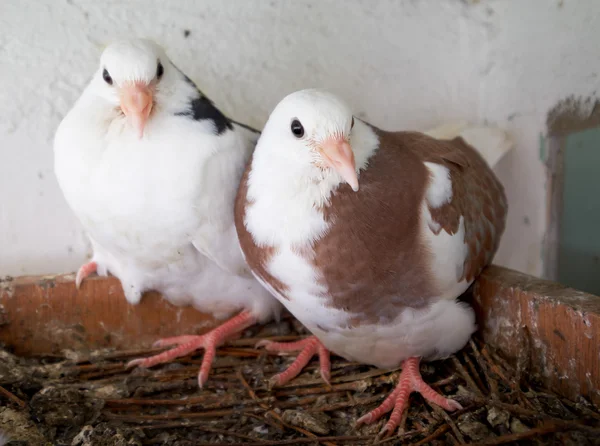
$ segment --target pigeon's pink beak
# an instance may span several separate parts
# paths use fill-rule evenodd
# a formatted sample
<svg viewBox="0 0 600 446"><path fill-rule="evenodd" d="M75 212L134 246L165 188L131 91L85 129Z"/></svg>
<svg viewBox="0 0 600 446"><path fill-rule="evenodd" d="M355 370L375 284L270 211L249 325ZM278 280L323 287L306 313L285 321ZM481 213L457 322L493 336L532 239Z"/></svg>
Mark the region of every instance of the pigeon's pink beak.
<svg viewBox="0 0 600 446"><path fill-rule="evenodd" d="M320 145L319 151L328 166L337 171L340 176L348 183L355 192L359 189L358 179L356 171L355 160L353 151L347 139L343 138L330 138L323 141Z"/></svg>
<svg viewBox="0 0 600 446"><path fill-rule="evenodd" d="M153 106L153 93L149 85L142 83L131 83L123 86L120 90L120 106L123 112L127 117L138 134L139 139L143 136L145 126Z"/></svg>

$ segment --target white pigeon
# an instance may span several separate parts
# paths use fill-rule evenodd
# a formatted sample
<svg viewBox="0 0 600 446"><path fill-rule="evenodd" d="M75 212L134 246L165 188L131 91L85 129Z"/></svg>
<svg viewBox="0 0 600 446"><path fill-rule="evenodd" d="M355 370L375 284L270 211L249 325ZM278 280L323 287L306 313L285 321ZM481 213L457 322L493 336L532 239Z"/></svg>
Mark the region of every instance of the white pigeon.
<svg viewBox="0 0 600 446"><path fill-rule="evenodd" d="M220 319L239 314L204 336L183 336L157 341L160 346L179 345L174 349L146 359L138 359L128 364L147 367L170 360L202 347L205 353L198 377L200 387L208 377L216 347L228 337L256 323L264 322L278 313L281 305L252 277L240 250L234 223L233 206L240 177L256 143L258 133L225 117L169 59L161 47L149 40L133 39L113 43L103 51L97 71L77 102L60 124L54 141L55 173L66 200L84 227L93 247L93 258L78 270L76 282L78 287L86 276L95 271L101 275L112 274L120 279L126 299L132 304L138 304L145 290L158 290L170 302L177 305L191 305Z"/></svg>

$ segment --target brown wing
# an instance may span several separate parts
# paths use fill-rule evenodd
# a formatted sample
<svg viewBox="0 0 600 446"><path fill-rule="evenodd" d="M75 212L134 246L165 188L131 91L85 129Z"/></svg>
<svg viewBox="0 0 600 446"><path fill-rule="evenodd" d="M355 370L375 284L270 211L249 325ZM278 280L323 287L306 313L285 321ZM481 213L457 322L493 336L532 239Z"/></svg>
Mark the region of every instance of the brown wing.
<svg viewBox="0 0 600 446"><path fill-rule="evenodd" d="M459 137L449 141L432 140L432 138L423 135L422 141L418 141L414 148L419 152L425 161L441 164L449 168L453 189L453 197L449 203L438 208L430 208L431 215L441 228L450 234L457 233L460 217L464 216L465 240L469 247L461 278L471 281L490 263L497 250L506 222L507 202L503 186L478 152Z"/></svg>
<svg viewBox="0 0 600 446"><path fill-rule="evenodd" d="M505 224L506 204L503 188L479 154L460 139L440 141L419 133L407 132L384 132L374 128L380 139L380 148L369 161L367 169L360 173L360 191L356 194L346 185L342 185L332 197L330 205L324 209L326 219L332 223L332 228L314 247L314 261L322 276L332 307L346 310L360 315L355 323L369 321L384 321L397 315L398 309L403 307L420 308L440 294L429 266L428 248L422 244L420 234L420 208L428 182L428 171L423 162L429 161L446 165L451 172L454 194L452 202L431 212L443 229L452 234L458 230L460 216L464 215L466 232L465 239L469 246L469 254L464 266L463 277L474 278L490 260L496 250Z"/></svg>

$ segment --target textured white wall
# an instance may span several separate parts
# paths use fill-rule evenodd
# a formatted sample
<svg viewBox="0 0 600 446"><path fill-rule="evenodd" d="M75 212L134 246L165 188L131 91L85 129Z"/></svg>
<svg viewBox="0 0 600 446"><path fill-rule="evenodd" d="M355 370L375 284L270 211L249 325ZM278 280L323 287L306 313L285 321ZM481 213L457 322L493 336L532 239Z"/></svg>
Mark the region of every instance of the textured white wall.
<svg viewBox="0 0 600 446"><path fill-rule="evenodd" d="M144 0L113 2L90 0L0 0L0 274L18 275L74 271L90 251L81 230L60 194L52 170L52 138L56 127L94 71L103 45L114 39L132 34L152 38L164 45L172 60L184 71L230 116L260 128L274 105L292 90L314 86L330 88L345 97L360 116L386 129L424 129L454 118L494 122L513 133L518 149L503 160L497 170L506 186L511 208L507 231L496 262L534 274L541 274L541 246L546 223L545 170L539 156L539 137L544 134L546 112L559 100L571 94L589 96L598 88L600 4L597 0L424 0L420 1L248 0L178 1Z"/></svg>

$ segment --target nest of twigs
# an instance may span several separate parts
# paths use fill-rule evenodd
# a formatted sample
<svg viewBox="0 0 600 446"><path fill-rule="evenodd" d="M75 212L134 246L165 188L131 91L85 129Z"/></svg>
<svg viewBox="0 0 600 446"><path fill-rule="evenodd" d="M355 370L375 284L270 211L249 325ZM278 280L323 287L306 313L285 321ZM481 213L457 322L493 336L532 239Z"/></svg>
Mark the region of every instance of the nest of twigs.
<svg viewBox="0 0 600 446"><path fill-rule="evenodd" d="M198 389L197 376L201 355L181 358L170 364L149 369L126 370L124 366L129 359L157 351L96 351L85 355L67 352L62 357L18 358L0 351L0 428L8 445L72 445L76 446L117 445L202 445L206 444L271 445L317 444L334 445L382 444L441 445L471 444L486 445L512 444L535 445L570 444L579 446L600 444L600 413L586 401L569 401L542 389L533 376L518 373L497 354L477 340L472 341L465 349L449 359L420 365L423 377L434 388L460 402L465 409L450 414L425 402L419 395L413 394L398 431L384 439L377 435L387 420L385 416L374 425L355 427L358 418L381 403L395 385L399 371L382 370L332 357L331 387L320 379L316 358L303 373L284 387L268 389L268 379L288 366L293 358L274 355L254 348L256 342L265 338L282 341L298 340L307 333L291 318L278 323L246 330L243 337L220 348L205 389Z"/></svg>

